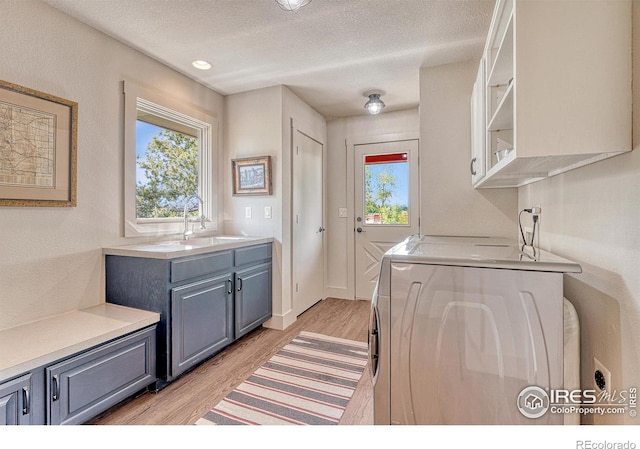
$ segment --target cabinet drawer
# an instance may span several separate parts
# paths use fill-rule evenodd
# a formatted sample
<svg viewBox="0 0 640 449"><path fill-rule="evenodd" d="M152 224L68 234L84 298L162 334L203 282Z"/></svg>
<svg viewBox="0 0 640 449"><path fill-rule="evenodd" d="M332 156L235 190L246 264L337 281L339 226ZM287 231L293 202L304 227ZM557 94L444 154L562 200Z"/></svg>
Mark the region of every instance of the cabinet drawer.
<svg viewBox="0 0 640 449"><path fill-rule="evenodd" d="M235 265L238 266L254 262L263 261L261 260L271 259L272 255L272 244L262 244L264 245L259 245L236 249L235 252Z"/></svg>
<svg viewBox="0 0 640 449"><path fill-rule="evenodd" d="M47 386L47 411L49 424L79 424L93 417L155 381L155 339L156 325L116 340L77 356L46 368Z"/></svg>
<svg viewBox="0 0 640 449"><path fill-rule="evenodd" d="M191 257L171 262L171 282L177 282L213 273L217 271L229 268L233 266L233 255L231 251L221 251L214 253Z"/></svg>

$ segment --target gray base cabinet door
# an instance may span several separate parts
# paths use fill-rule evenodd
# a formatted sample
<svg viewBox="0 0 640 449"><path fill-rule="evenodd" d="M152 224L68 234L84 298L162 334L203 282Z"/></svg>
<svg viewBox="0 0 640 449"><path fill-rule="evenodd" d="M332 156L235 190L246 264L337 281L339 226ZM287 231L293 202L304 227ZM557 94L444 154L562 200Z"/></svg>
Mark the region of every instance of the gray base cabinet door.
<svg viewBox="0 0 640 449"><path fill-rule="evenodd" d="M26 425L31 424L31 397L32 389L31 374L26 374L16 379L0 384L0 425Z"/></svg>
<svg viewBox="0 0 640 449"><path fill-rule="evenodd" d="M49 424L79 424L91 418L147 386L156 380L155 354L155 337L156 327L152 326L114 341L46 368L47 411Z"/></svg>
<svg viewBox="0 0 640 449"><path fill-rule="evenodd" d="M230 272L213 279L209 279L188 284L171 290L171 320L172 338L171 345L172 375L177 376L223 348L234 340L233 329L233 285L232 276Z"/></svg>
<svg viewBox="0 0 640 449"><path fill-rule="evenodd" d="M265 321L271 317L272 313L272 286L271 263L265 263L245 269L237 271L235 282L236 287L235 300L235 333L237 339L261 325Z"/></svg>

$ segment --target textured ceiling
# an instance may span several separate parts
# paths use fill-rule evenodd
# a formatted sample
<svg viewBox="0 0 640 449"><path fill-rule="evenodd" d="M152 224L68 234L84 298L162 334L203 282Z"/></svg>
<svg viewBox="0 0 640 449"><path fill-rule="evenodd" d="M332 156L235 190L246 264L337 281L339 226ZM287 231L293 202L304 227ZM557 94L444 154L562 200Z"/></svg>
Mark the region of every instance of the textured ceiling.
<svg viewBox="0 0 640 449"><path fill-rule="evenodd" d="M419 100L419 68L443 64L480 57L495 0L312 0L310 4L295 12L282 11L274 0L43 0L48 4L156 59L224 95L283 84L327 118L363 115L364 93L373 90L382 91L387 111L417 107ZM205 59L214 66L208 71L199 71L190 65L194 59Z"/></svg>

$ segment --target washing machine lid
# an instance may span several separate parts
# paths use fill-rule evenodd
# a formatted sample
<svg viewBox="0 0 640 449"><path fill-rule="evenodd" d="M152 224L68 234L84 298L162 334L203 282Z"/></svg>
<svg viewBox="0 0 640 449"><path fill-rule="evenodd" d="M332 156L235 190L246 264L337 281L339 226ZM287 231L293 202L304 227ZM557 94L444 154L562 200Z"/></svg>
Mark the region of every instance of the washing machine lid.
<svg viewBox="0 0 640 449"><path fill-rule="evenodd" d="M545 251L537 250L527 247L521 250L517 242L508 239L491 237L437 236L424 236L416 235L408 238L401 243L393 247L386 255L392 262L400 262L488 268L494 268L518 270L575 273L582 273L581 265Z"/></svg>

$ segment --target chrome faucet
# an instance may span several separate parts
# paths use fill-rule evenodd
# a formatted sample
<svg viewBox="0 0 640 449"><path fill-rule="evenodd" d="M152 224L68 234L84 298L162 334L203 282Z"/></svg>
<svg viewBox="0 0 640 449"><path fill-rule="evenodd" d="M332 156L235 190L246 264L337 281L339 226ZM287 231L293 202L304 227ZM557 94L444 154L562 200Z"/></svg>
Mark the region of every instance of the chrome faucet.
<svg viewBox="0 0 640 449"><path fill-rule="evenodd" d="M200 222L200 230L206 229L205 222L206 218L204 214L204 202L199 195L195 194L188 197L185 202L183 214L183 225L184 223L183 232L183 239L186 240L195 233L191 230L189 230L188 225L189 202L194 198L197 198L199 202Z"/></svg>

